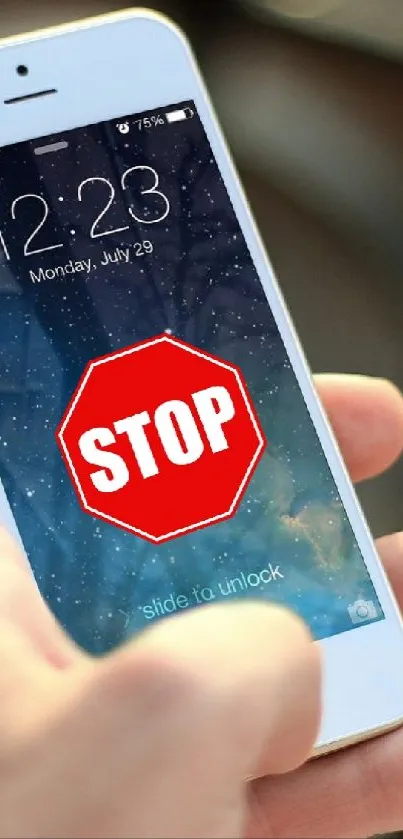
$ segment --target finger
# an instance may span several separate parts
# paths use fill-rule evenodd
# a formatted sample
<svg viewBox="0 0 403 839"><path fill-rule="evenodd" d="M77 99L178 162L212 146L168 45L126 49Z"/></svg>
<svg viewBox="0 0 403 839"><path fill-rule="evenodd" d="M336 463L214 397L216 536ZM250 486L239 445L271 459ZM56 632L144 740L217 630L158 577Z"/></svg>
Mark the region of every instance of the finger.
<svg viewBox="0 0 403 839"><path fill-rule="evenodd" d="M281 785L271 779L264 780L251 787L251 796L253 817L247 836L251 838L272 836L281 837L310 837L310 839L334 837L360 837L393 832L402 828L401 786L403 781L403 731L399 730L389 735L308 764L300 771L282 780ZM377 547L400 606L403 607L403 532L378 539Z"/></svg>
<svg viewBox="0 0 403 839"><path fill-rule="evenodd" d="M377 540L377 545L378 551L400 607L403 612L403 532L394 534L383 537Z"/></svg>
<svg viewBox="0 0 403 839"><path fill-rule="evenodd" d="M248 772L261 771L284 772L300 764L310 752L320 722L320 655L318 646L313 644L308 631L298 618L282 608L254 603L239 605L207 607L170 620L148 631L140 641L129 647L117 657L113 666L130 668L130 656L168 663L174 673L183 675L191 689L193 701L205 702L222 717L220 725L227 738L231 765L236 752Z"/></svg>
<svg viewBox="0 0 403 839"><path fill-rule="evenodd" d="M403 732L399 731L384 737L308 764L302 769L287 776L279 783L277 779L256 782L251 789L251 799L253 816L246 833L248 839L261 839L271 836L281 839L324 839L361 837L398 831L402 822L401 791L402 774L401 769L401 757L403 749Z"/></svg>
<svg viewBox="0 0 403 839"><path fill-rule="evenodd" d="M348 468L354 481L360 481L376 475L384 471L399 457L403 450L403 397L396 387L386 380L359 376L331 375L318 375L315 380L319 394L332 426Z"/></svg>
<svg viewBox="0 0 403 839"><path fill-rule="evenodd" d="M0 529L0 618L3 625L7 625L22 633L39 654L45 658L55 667L63 667L73 662L78 654L74 647L56 621L40 594L27 561L21 549L4 529Z"/></svg>
<svg viewBox="0 0 403 839"><path fill-rule="evenodd" d="M56 778L55 791L43 790L49 805L39 819L46 819L46 835L79 835L78 813L85 813L85 822L96 836L240 836L246 778L264 761L271 773L287 771L305 759L316 736L320 713L320 662L318 650L301 621L283 610L261 604L206 607L165 621L105 660L87 665L84 688L69 706L72 710L65 722L57 751L45 747L38 758L42 776ZM23 811L30 815L42 791L35 787L35 798ZM44 824L30 824L36 835L44 835ZM97 795L89 795L88 777ZM157 805L150 809L150 799Z"/></svg>
<svg viewBox="0 0 403 839"><path fill-rule="evenodd" d="M266 779L254 782L250 791L250 799L252 816L245 835L250 839L266 839L271 836L280 839L316 839L353 839L397 832L402 826L402 807L401 798L402 776L403 729L307 764L303 768L280 779Z"/></svg>

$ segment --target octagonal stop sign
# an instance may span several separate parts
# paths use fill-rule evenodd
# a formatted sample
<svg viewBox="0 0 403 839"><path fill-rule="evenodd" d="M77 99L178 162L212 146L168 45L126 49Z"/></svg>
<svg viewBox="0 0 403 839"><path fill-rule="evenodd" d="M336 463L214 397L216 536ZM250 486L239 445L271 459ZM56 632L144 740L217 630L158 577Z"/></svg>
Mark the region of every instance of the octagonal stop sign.
<svg viewBox="0 0 403 839"><path fill-rule="evenodd" d="M82 507L85 511L154 543L159 543L231 517L235 513L265 446L265 439L245 382L238 368L167 334L164 334L90 362L86 368L56 433L56 437Z"/></svg>

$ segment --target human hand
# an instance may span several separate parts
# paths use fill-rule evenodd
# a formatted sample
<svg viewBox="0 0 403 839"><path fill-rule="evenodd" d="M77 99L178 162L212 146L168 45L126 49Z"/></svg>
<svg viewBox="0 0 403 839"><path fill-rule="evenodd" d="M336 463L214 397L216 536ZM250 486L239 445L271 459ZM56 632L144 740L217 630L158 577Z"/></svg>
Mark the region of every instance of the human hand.
<svg viewBox="0 0 403 839"><path fill-rule="evenodd" d="M291 770L306 759L316 735L320 714L320 655L302 622L284 610L260 604L205 607L159 624L111 656L95 661L74 647L55 624L34 587L26 565L4 532L0 537L1 574L0 589L0 836L6 839L72 839L146 837L241 837L246 816L248 777Z"/></svg>
<svg viewBox="0 0 403 839"><path fill-rule="evenodd" d="M387 735L313 761L284 777L261 779L250 786L249 812L250 816L246 832L248 839L280 839L284 837L320 839L364 837L398 831L403 828L403 807L401 791L403 780L403 728ZM381 473L403 452L403 398L384 381L338 376L319 376L316 383L337 436L350 473L356 482ZM403 532L378 539L377 546L400 606L403 610Z"/></svg>
<svg viewBox="0 0 403 839"><path fill-rule="evenodd" d="M282 611L261 605L207 608L167 622L102 662L93 662L74 648L60 631L37 594L22 559L4 535L0 591L1 638L0 727L0 835L12 837L238 836L244 833L249 836L362 836L386 828L391 809L385 798L381 815L373 823L362 805L354 811L349 797L349 815L340 803L348 791L338 761L349 759L351 782L357 772L355 792L373 790L373 810L382 797L375 784L376 770L371 776L364 750L390 742L390 738L314 763L286 777L266 779L246 786L242 779L258 770L273 776L295 767L307 757L316 733L319 713L319 651L298 621ZM393 389L383 383L338 378L321 380L321 392L354 477L360 479L387 467L397 454L403 438L403 403ZM394 556L396 539L381 544L387 557ZM381 769L390 770L385 749L378 754ZM389 558L388 567L396 579L396 563ZM327 798L330 804L330 819L326 821ZM323 786L323 765L326 769L327 785Z"/></svg>

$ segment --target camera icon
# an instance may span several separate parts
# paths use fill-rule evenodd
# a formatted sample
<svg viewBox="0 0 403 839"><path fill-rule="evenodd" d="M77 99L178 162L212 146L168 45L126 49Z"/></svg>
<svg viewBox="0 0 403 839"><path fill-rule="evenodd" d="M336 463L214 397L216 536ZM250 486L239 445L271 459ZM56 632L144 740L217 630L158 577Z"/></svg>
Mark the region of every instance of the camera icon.
<svg viewBox="0 0 403 839"><path fill-rule="evenodd" d="M348 610L350 618L353 624L358 624L377 618L377 609L373 601L358 600L353 604L348 606Z"/></svg>

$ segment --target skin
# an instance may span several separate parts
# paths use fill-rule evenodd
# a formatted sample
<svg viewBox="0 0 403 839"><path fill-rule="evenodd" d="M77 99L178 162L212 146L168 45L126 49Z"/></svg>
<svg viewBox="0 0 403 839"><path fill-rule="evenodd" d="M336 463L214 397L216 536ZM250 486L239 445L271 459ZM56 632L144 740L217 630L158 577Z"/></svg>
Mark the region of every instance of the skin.
<svg viewBox="0 0 403 839"><path fill-rule="evenodd" d="M403 781L403 730L305 765L320 723L321 652L299 620L283 609L257 604L205 607L160 624L112 655L95 662L75 647L56 624L36 590L23 556L5 533L1 533L0 542L0 837L67 837L217 837L361 837L399 829L403 823L403 807L400 792ZM393 386L382 380L327 376L318 378L318 387L353 479L359 481L384 471L401 454L403 443L403 398ZM398 598L403 605L403 534L381 538L379 551Z"/></svg>

